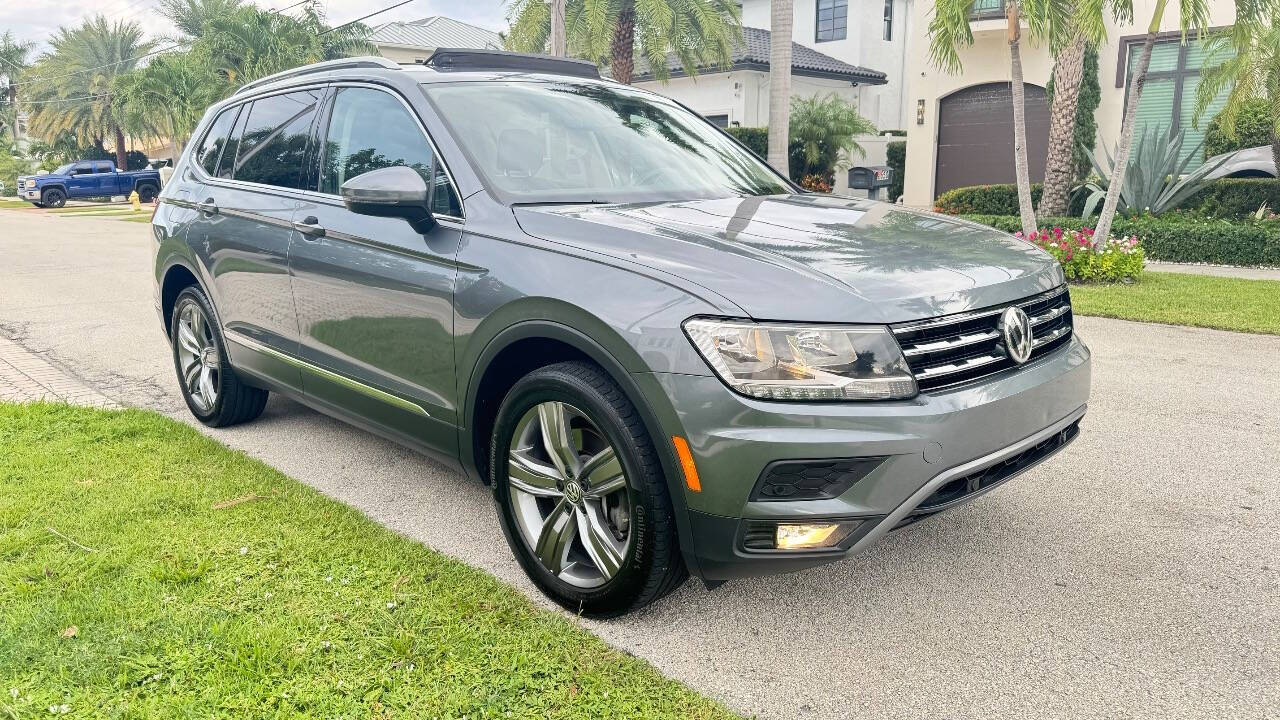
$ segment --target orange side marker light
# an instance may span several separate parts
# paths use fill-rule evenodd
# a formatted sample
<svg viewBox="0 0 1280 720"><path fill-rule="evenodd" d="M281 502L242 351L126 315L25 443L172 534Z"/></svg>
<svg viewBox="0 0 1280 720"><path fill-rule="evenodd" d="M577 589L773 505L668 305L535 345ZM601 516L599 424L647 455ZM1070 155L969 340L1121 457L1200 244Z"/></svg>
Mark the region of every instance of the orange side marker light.
<svg viewBox="0 0 1280 720"><path fill-rule="evenodd" d="M687 441L683 438L678 436L672 436L672 441L680 461L686 485L692 492L701 492L701 486L696 466Z"/></svg>

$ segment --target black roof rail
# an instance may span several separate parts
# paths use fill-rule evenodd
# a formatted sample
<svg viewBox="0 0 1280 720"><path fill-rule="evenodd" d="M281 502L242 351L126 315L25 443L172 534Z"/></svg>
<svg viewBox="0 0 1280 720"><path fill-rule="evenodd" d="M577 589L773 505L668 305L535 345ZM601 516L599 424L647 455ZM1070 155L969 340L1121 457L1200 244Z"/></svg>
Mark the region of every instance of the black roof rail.
<svg viewBox="0 0 1280 720"><path fill-rule="evenodd" d="M594 63L584 60L497 50L454 48L439 48L422 64L440 71L502 70L563 75L595 79L600 79L598 68Z"/></svg>
<svg viewBox="0 0 1280 720"><path fill-rule="evenodd" d="M392 69L402 69L399 64L385 58L372 56L363 56L319 62L269 75L247 83L237 89L236 94L277 81L310 74L336 70L367 68Z"/></svg>

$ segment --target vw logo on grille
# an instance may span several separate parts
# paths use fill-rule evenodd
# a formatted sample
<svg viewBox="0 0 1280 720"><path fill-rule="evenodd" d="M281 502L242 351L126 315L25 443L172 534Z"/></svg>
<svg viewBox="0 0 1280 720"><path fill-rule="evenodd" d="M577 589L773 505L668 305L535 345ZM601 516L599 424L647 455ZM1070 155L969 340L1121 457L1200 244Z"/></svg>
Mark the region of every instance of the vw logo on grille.
<svg viewBox="0 0 1280 720"><path fill-rule="evenodd" d="M999 324L999 328L1008 356L1017 364L1024 364L1029 358L1033 348L1033 333L1030 318L1020 307L1013 306L1008 308L1002 313Z"/></svg>

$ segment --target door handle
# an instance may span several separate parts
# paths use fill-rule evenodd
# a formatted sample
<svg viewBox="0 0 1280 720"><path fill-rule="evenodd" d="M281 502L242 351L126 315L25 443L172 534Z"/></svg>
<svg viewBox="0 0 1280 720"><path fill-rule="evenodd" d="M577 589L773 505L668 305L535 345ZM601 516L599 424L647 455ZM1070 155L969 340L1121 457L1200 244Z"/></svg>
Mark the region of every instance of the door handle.
<svg viewBox="0 0 1280 720"><path fill-rule="evenodd" d="M217 214L219 210L218 207L212 198L211 198L197 204L197 208L203 213L210 215Z"/></svg>
<svg viewBox="0 0 1280 720"><path fill-rule="evenodd" d="M325 228L319 224L318 218L314 216L307 216L300 222L293 222L292 227L304 236L309 236L313 238L321 238L325 236L326 232Z"/></svg>

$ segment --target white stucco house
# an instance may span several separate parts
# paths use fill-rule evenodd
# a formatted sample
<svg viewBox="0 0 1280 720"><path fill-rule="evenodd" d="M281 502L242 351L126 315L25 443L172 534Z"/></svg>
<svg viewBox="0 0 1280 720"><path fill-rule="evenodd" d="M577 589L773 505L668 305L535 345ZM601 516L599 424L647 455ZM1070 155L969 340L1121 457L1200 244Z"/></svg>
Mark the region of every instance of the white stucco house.
<svg viewBox="0 0 1280 720"><path fill-rule="evenodd" d="M499 49L503 47L501 36L496 32L443 16L432 16L413 21L385 23L374 28L369 39L375 45L382 56L396 62L411 63L423 61L437 48Z"/></svg>
<svg viewBox="0 0 1280 720"><path fill-rule="evenodd" d="M909 115L904 197L905 204L928 208L944 190L963 186L1014 182L1010 59L1002 0L976 0L971 20L974 43L960 52L964 70L952 76L934 67L929 60L927 28L932 15L932 3L917 3L911 13L906 72ZM1204 40L1191 36L1185 45L1179 32L1179 4L1168 3L1138 111L1138 132L1151 124L1187 130L1183 151L1188 154L1203 139L1207 122L1216 108L1196 127L1192 119L1200 76L1205 61ZM1108 23L1107 42L1098 48L1101 102L1096 114L1098 129L1096 151L1113 148L1118 135L1133 68L1157 0L1134 0L1133 23ZM1025 85L1028 158L1033 182L1043 181L1047 153L1049 114L1044 88L1052 73L1053 61L1047 48L1025 40L1021 46ZM1232 26L1235 18L1234 1L1210 0L1210 25L1216 28Z"/></svg>

